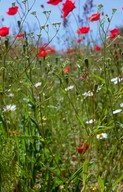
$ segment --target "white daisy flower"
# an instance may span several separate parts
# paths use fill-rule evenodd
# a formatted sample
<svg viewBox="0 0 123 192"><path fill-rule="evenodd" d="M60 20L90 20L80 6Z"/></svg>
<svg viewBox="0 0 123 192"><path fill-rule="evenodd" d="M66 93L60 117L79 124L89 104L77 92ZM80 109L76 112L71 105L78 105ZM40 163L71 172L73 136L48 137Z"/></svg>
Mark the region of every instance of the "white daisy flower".
<svg viewBox="0 0 123 192"><path fill-rule="evenodd" d="M10 111L15 111L16 109L16 105L10 105L12 104L8 105L3 108L3 112Z"/></svg>
<svg viewBox="0 0 123 192"><path fill-rule="evenodd" d="M74 85L72 85L66 88L65 87L65 91L68 91L74 88Z"/></svg>
<svg viewBox="0 0 123 192"><path fill-rule="evenodd" d="M98 86L96 91L98 92L102 89L103 85L104 84Z"/></svg>
<svg viewBox="0 0 123 192"><path fill-rule="evenodd" d="M101 134L97 134L96 137L98 140L103 139L109 138L108 137L107 133L99 133Z"/></svg>
<svg viewBox="0 0 123 192"><path fill-rule="evenodd" d="M34 85L35 87L36 88L41 86L42 84L42 82L39 82Z"/></svg>
<svg viewBox="0 0 123 192"><path fill-rule="evenodd" d="M11 93L7 96L12 97L14 97L14 95L15 94Z"/></svg>
<svg viewBox="0 0 123 192"><path fill-rule="evenodd" d="M122 82L123 78L117 77L113 78L112 77L111 82L113 82L114 84L118 84L121 80Z"/></svg>
<svg viewBox="0 0 123 192"><path fill-rule="evenodd" d="M120 113L122 110L123 109L116 109L118 110L114 110L113 113L114 114Z"/></svg>
<svg viewBox="0 0 123 192"><path fill-rule="evenodd" d="M91 96L93 96L93 92L89 91L82 94L82 95L86 97Z"/></svg>
<svg viewBox="0 0 123 192"><path fill-rule="evenodd" d="M29 99L25 98L23 98L23 101L29 102Z"/></svg>
<svg viewBox="0 0 123 192"><path fill-rule="evenodd" d="M6 90L9 92L11 92L11 89Z"/></svg>
<svg viewBox="0 0 123 192"><path fill-rule="evenodd" d="M86 121L86 124L92 124L97 120L93 119L88 120L90 121Z"/></svg>
<svg viewBox="0 0 123 192"><path fill-rule="evenodd" d="M122 104L121 102L120 107L123 107L123 103Z"/></svg>

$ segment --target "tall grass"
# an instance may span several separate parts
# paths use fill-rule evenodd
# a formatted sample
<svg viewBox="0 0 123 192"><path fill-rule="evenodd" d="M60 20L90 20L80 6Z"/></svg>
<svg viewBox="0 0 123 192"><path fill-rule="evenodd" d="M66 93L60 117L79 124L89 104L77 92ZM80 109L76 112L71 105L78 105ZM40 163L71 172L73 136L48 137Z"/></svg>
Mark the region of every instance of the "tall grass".
<svg viewBox="0 0 123 192"><path fill-rule="evenodd" d="M108 36L108 32L100 25L101 34L105 33L100 51L94 51L93 44L85 45L71 45L69 49L64 52L54 52L41 57L37 57L40 46L41 34L38 35L38 40L36 45L34 45L35 36L31 33L24 32L23 38L11 40L11 37L1 37L0 60L0 79L1 83L0 88L0 163L0 192L54 192L58 191L65 192L69 191L84 192L96 191L105 192L113 192L122 190L123 173L122 169L123 165L123 145L122 141L123 137L122 133L123 125L123 114L122 110L123 106L123 47L121 42L123 37L119 34L112 42ZM31 10L31 7L20 22L18 33L22 33L23 23ZM55 23L56 33L53 38L55 37L59 29L59 23ZM51 39L48 44L42 45L44 50L48 48ZM24 7L29 6L27 0ZM45 22L44 29L48 28ZM37 16L33 13L35 15L40 26Z"/></svg>

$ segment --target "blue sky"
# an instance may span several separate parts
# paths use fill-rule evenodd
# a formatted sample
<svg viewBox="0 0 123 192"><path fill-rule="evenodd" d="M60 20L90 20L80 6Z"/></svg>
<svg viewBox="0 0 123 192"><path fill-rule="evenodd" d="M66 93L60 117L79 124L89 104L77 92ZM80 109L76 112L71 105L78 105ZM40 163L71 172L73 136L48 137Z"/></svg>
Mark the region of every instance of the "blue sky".
<svg viewBox="0 0 123 192"><path fill-rule="evenodd" d="M52 38L55 32L54 28L52 27L52 23L61 22L62 22L61 15L62 2L59 6L53 6L46 3L46 0L36 0L36 2L32 9L32 11L36 11L37 15L38 18L42 26L43 25L45 24L46 18L44 14L42 12L43 10L40 5L43 4L45 8L45 10L51 10L51 13L49 21L49 26L50 26L49 30L49 34L50 38ZM111 1L105 0L94 0L94 4L97 6L93 9L93 13L97 12L97 8L99 4L103 4L103 10L104 14L108 14L110 19L112 13L112 9L116 7L117 10L114 16L110 25L109 29L113 29L114 27L118 27L123 25L123 12L122 8L123 6L123 2L120 0L109 0ZM5 13L7 12L9 7L11 7L13 2L18 2L22 2L22 0L13 1L11 0L4 0L6 1L1 0L0 3L0 26L10 26L11 29L11 33L17 29L17 20L19 19L19 15L18 14L14 16L9 16ZM75 34L78 27L74 17L78 14L82 17L83 10L83 6L86 1L82 0L76 0L76 9L73 10L74 16L71 12L69 15L70 25L70 30L75 32ZM27 31L36 29L36 22L37 22L34 16L29 13L26 20L24 25ZM89 23L94 35L97 36L97 32L99 23L98 22ZM64 31L62 26L61 26L58 34L57 37L61 37L62 41L61 42L62 46L64 44L64 40L63 39L66 32ZM42 36L47 42L48 38L48 37L45 31L43 32L42 30ZM58 45L59 47L57 38L55 38L52 43L58 47ZM33 2L33 0L28 0L30 6ZM19 11L20 15L22 15L22 11L20 7ZM30 25L30 29L26 26ZM2 21L2 18L4 18L4 21ZM64 3L65 0L63 0ZM81 2L80 4L78 3ZM38 29L37 32L38 34Z"/></svg>

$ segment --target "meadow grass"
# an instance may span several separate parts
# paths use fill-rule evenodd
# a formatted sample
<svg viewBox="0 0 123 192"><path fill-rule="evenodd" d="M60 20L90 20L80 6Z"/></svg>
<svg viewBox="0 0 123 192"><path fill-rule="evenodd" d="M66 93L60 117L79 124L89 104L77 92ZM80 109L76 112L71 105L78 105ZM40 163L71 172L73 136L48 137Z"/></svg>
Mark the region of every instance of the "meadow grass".
<svg viewBox="0 0 123 192"><path fill-rule="evenodd" d="M122 42L123 38L120 34L112 41L105 36L100 51L96 51L90 46L81 45L71 46L70 49L62 53L55 52L45 56L37 57L39 47L34 45L25 32L23 38L11 41L10 37L1 38L0 61L0 79L1 83L0 88L0 162L0 192L54 192L58 191L65 192L88 192L92 191L109 192L121 191L123 183L123 142L122 144L123 136L122 132L123 126L123 51ZM45 49L49 46L45 44Z"/></svg>

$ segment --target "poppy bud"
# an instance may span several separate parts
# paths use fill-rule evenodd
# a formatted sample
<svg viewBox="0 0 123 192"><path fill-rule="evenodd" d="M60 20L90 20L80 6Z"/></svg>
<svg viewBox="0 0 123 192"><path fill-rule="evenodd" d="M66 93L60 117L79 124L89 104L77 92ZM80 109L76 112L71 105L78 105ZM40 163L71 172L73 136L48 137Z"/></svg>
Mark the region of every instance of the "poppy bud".
<svg viewBox="0 0 123 192"><path fill-rule="evenodd" d="M83 154L88 150L89 146L89 144L87 143L82 143L77 149L78 153Z"/></svg>

